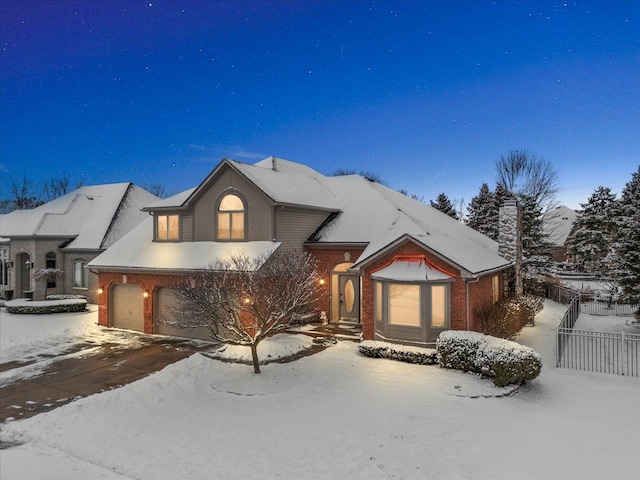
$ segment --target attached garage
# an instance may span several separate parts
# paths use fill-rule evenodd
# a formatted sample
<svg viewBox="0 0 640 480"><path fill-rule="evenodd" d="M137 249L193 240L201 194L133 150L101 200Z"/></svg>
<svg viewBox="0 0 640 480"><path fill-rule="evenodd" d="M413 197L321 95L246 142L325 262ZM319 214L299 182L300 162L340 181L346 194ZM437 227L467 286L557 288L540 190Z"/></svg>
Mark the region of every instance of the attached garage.
<svg viewBox="0 0 640 480"><path fill-rule="evenodd" d="M137 284L116 284L112 286L110 298L111 298L111 322L110 326L114 327L139 331L144 333L144 314L143 293L141 287Z"/></svg>
<svg viewBox="0 0 640 480"><path fill-rule="evenodd" d="M182 328L172 325L179 315L181 301L176 294L174 289L167 287L162 287L156 290L154 308L154 333L157 334L211 341L210 330L206 327Z"/></svg>

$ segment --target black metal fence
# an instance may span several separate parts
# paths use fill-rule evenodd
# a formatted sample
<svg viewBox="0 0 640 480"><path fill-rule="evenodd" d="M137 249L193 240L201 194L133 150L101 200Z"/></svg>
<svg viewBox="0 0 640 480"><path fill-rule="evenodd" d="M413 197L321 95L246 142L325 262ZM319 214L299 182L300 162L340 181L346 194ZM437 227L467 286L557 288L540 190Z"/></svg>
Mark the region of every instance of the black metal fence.
<svg viewBox="0 0 640 480"><path fill-rule="evenodd" d="M593 298L583 295L576 291L559 285L547 284L547 297L561 304L568 305L567 309L559 325L557 333L556 366L587 371L633 376L640 376L640 334L579 330L574 328L580 313L586 313L594 315L632 315L637 310L637 306L628 305L628 310L619 307L625 304L608 303L601 307L594 307ZM600 306L600 301L594 303Z"/></svg>

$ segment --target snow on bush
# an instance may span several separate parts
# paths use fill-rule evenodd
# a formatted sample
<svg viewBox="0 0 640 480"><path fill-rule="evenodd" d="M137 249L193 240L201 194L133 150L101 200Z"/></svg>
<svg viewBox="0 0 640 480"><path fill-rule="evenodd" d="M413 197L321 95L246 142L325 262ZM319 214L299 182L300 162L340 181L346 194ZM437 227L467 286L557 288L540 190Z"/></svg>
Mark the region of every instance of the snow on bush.
<svg viewBox="0 0 640 480"><path fill-rule="evenodd" d="M475 332L457 331L446 331L439 335L436 345L439 365L443 368L449 368L478 373L490 377L496 386L502 386L521 383L535 378L540 374L542 363L540 355L530 348L511 341L497 338Z"/></svg>
<svg viewBox="0 0 640 480"><path fill-rule="evenodd" d="M438 362L442 368L447 368L465 371L470 371L477 372L475 361L478 351L486 336L475 332L459 331L444 331L438 337L436 343Z"/></svg>
<svg viewBox="0 0 640 480"><path fill-rule="evenodd" d="M5 307L8 312L14 314L48 314L70 312L84 312L86 309L87 301L82 299L75 299L35 301L20 299L5 302Z"/></svg>
<svg viewBox="0 0 640 480"><path fill-rule="evenodd" d="M373 358L384 358L401 361L413 364L432 365L437 363L437 352L433 349L400 345L377 341L371 341L367 340L360 343L358 349L362 355Z"/></svg>
<svg viewBox="0 0 640 480"><path fill-rule="evenodd" d="M85 295L67 294L53 294L51 295L47 295L46 300L58 300L77 299L83 299L87 300Z"/></svg>

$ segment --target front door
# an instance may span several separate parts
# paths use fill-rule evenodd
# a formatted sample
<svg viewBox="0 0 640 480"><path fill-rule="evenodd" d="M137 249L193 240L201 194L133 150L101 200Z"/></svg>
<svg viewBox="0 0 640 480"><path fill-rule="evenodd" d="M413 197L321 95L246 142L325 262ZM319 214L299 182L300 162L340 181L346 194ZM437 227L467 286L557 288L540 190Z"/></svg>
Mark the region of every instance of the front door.
<svg viewBox="0 0 640 480"><path fill-rule="evenodd" d="M360 301L360 291L359 276L355 275L339 275L339 315L341 321L349 321L359 323Z"/></svg>

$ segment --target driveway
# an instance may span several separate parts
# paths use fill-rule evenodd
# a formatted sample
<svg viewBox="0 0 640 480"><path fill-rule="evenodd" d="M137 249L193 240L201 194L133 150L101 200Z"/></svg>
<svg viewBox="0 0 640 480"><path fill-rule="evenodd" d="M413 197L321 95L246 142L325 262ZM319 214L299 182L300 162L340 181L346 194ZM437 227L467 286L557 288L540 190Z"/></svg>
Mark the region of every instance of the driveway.
<svg viewBox="0 0 640 480"><path fill-rule="evenodd" d="M79 345L64 354L60 360L55 360L36 376L19 379L0 388L0 423L25 418L53 409L77 399L108 390L133 382L197 352L212 349L212 344L173 338L139 335L134 347L129 343L107 343L89 348L85 345ZM13 362L0 364L0 371L6 371L25 366Z"/></svg>

